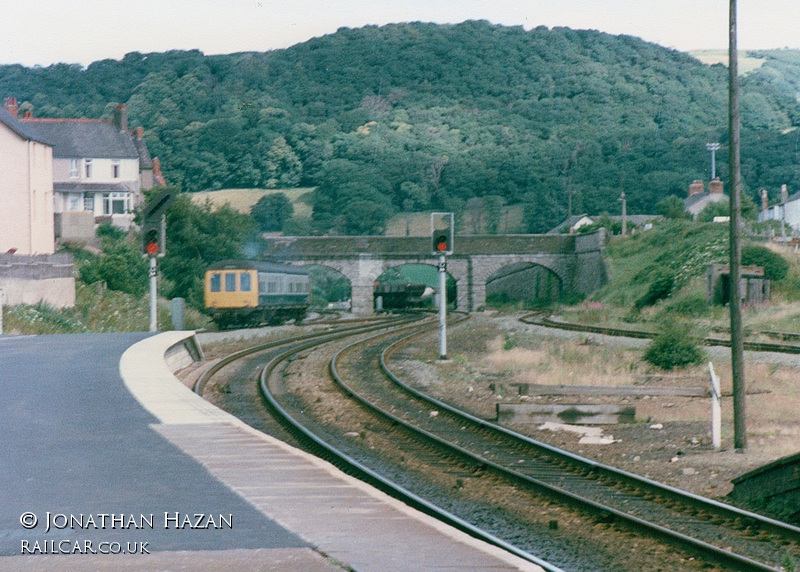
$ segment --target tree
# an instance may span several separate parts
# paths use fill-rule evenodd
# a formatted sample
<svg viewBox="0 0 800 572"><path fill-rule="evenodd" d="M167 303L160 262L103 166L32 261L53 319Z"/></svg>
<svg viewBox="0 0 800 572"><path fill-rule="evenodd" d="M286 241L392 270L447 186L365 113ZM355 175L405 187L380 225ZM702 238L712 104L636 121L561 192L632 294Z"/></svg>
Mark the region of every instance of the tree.
<svg viewBox="0 0 800 572"><path fill-rule="evenodd" d="M657 213L666 218L675 220L682 219L688 219L692 217L685 209L683 201L678 197L674 195L671 195L659 201L656 206Z"/></svg>
<svg viewBox="0 0 800 572"><path fill-rule="evenodd" d="M265 167L265 186L268 188L288 188L296 186L300 180L302 175L302 165L299 158L289 145L284 137L280 136L275 139L268 152Z"/></svg>
<svg viewBox="0 0 800 572"><path fill-rule="evenodd" d="M227 205L214 210L210 202L200 205L194 204L187 194L181 194L167 211L167 256L160 262L165 282L164 295L168 297L183 297L193 306L199 309L203 308L202 276L207 266L220 260L245 257L245 247L250 246L255 255L259 249L252 218L236 211Z"/></svg>
<svg viewBox="0 0 800 572"><path fill-rule="evenodd" d="M384 233L386 229L386 223L391 215L391 211L382 205L367 201L355 201L340 218L338 228L343 234L350 235L379 235Z"/></svg>
<svg viewBox="0 0 800 572"><path fill-rule="evenodd" d="M742 246L741 257L743 266L755 265L764 268L764 277L770 280L778 281L784 278L787 274L789 270L789 263L780 255L762 246L752 245Z"/></svg>
<svg viewBox="0 0 800 572"><path fill-rule="evenodd" d="M263 232L270 232L283 231L285 225L294 214L294 208L285 193L272 193L264 196L251 208L250 215L253 219L258 229Z"/></svg>

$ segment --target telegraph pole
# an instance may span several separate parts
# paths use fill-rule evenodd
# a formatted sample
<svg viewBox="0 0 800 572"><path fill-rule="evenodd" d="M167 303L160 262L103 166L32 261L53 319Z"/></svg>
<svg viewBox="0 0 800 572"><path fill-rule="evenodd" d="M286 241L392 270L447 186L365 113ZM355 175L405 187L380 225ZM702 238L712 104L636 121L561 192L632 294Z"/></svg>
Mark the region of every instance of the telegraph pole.
<svg viewBox="0 0 800 572"><path fill-rule="evenodd" d="M731 180L730 205L730 316L734 422L734 448L742 452L747 446L745 415L745 382L743 352L743 338L741 296L741 187L739 90L737 40L737 0L729 0L729 132L730 144L729 167Z"/></svg>

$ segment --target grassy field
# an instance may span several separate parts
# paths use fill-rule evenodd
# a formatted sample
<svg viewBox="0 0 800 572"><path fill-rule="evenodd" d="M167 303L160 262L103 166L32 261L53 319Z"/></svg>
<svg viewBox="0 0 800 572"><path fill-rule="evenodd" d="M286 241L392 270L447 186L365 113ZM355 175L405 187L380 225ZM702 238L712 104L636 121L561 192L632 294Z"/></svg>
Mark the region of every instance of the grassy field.
<svg viewBox="0 0 800 572"><path fill-rule="evenodd" d="M707 65L723 64L727 67L729 58L727 50L696 50L688 52L690 55ZM762 66L765 60L761 58L757 58L745 55L746 50L740 50L739 55L739 74L744 75Z"/></svg>
<svg viewBox="0 0 800 572"><path fill-rule="evenodd" d="M192 201L199 205L209 200L215 209L227 204L237 211L247 214L258 201L267 194L284 193L292 203L297 218L310 219L312 211L310 200L314 188L294 188L292 189L225 189L213 191L205 191L191 194ZM385 236L426 236L430 234L430 212L425 212L397 214L388 221ZM506 234L522 233L522 207L512 206L503 208L497 231ZM458 231L467 234L479 234L485 232L485 223L479 228L462 229Z"/></svg>
<svg viewBox="0 0 800 572"><path fill-rule="evenodd" d="M214 191L207 191L192 193L191 197L195 204L203 204L208 201L217 208L227 204L234 209L245 214L249 214L251 208L263 197L269 194L284 193L290 200L294 208L295 215L301 218L311 218L311 206L304 198L312 192L314 188L294 188L292 189L225 189Z"/></svg>

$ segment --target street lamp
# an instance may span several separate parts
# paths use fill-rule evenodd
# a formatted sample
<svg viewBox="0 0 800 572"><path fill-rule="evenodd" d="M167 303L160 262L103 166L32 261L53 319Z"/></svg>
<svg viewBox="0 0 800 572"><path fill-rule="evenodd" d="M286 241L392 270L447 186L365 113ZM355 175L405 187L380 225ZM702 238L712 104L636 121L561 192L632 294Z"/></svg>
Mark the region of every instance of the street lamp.
<svg viewBox="0 0 800 572"><path fill-rule="evenodd" d="M705 148L711 152L711 178L712 180L716 178L715 169L715 152L721 148L721 143L707 143Z"/></svg>

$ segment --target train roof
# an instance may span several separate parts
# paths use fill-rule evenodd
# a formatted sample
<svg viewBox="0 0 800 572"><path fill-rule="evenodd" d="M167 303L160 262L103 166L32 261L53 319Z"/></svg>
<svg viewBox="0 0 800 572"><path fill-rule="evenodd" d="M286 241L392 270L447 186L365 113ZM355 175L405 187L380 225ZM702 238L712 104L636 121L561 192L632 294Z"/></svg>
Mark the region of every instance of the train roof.
<svg viewBox="0 0 800 572"><path fill-rule="evenodd" d="M307 275L308 271L304 268L286 264L282 264L274 262L253 260L235 260L231 259L217 262L207 267L207 270L256 270L260 272L274 272L288 274Z"/></svg>

